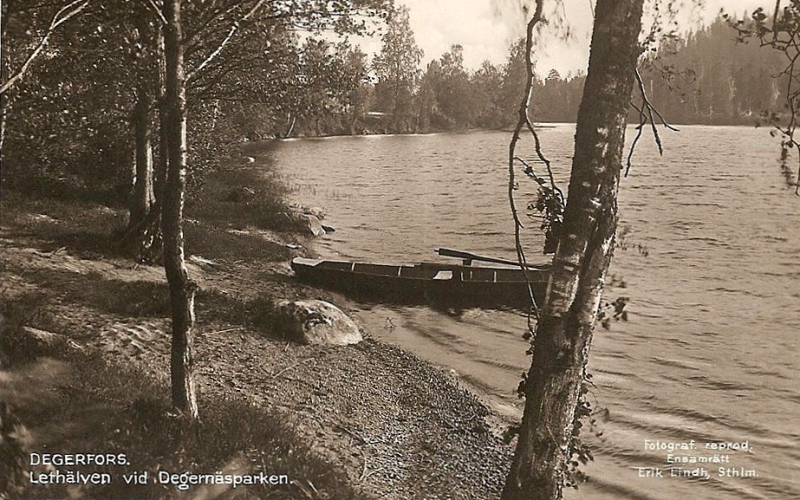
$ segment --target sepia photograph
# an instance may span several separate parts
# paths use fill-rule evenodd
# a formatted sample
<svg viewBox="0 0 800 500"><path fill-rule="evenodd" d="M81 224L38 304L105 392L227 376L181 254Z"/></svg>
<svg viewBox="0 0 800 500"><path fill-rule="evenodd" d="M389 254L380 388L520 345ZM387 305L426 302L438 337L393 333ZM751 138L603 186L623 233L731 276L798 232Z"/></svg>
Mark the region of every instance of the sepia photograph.
<svg viewBox="0 0 800 500"><path fill-rule="evenodd" d="M800 0L0 0L0 500L712 500L800 500Z"/></svg>

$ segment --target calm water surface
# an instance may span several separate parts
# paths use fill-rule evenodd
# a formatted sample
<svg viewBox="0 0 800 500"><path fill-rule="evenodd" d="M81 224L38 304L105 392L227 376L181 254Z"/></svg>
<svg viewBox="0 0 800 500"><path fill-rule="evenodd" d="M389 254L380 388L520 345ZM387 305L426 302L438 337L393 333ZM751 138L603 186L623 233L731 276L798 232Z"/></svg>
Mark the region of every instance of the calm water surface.
<svg viewBox="0 0 800 500"><path fill-rule="evenodd" d="M608 287L606 297L630 296L630 321L596 331L589 368L596 386L592 394L593 406L606 409L598 419L598 435L590 439L597 460L585 468L592 481L567 495L572 499L800 499L800 388L798 338L800 331L800 200L785 188L776 163L777 146L764 129L695 126L667 136L663 158L645 140L635 155L632 174L622 182L619 205L622 226L629 228L626 251L618 249L610 273L628 287ZM257 160L286 178L300 203L325 207L337 231L318 241L316 249L325 257L399 263L438 259L432 250L442 246L513 259L512 229L505 192L507 179L505 162L508 133L481 133L290 140L259 145ZM359 319L377 336L401 346L438 365L457 372L461 381L509 419L519 415L520 403L513 391L527 366L524 317L508 312L472 310L450 315L422 307L359 306ZM667 442L748 442L753 452L728 453L730 464L704 464L711 479L640 478L638 467L659 467L667 477L671 467L697 468L695 464L666 465L667 451L645 449L645 440ZM543 130L541 138L556 168L556 176L566 187L574 130L572 124ZM753 470L757 477L718 477L718 467ZM526 238L532 260L540 260L541 238L532 231ZM523 178L518 205L523 208L533 188ZM708 457L706 451L674 454Z"/></svg>

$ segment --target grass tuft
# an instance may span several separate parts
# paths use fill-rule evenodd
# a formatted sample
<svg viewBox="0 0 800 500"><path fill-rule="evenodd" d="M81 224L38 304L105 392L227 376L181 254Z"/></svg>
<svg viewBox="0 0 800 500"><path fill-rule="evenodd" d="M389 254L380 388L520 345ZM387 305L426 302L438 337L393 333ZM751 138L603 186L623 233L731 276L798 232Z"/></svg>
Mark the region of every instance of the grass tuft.
<svg viewBox="0 0 800 500"><path fill-rule="evenodd" d="M282 214L287 210L286 196L289 190L277 176L269 176L256 169L243 168L232 170L224 170L216 172L207 178L198 193L187 201L187 216L224 226L230 226L237 229L244 229L248 227L255 227L263 229L279 229L278 224L285 218Z"/></svg>

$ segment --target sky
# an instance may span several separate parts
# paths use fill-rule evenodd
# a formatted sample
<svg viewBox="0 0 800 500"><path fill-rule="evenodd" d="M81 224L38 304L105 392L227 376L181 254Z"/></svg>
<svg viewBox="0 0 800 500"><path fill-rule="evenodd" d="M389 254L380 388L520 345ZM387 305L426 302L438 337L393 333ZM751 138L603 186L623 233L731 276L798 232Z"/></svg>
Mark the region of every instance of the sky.
<svg viewBox="0 0 800 500"><path fill-rule="evenodd" d="M506 62L509 44L524 34L524 23L520 5L525 0L394 0L397 5L406 5L410 11L410 21L418 46L424 50L423 67L432 59L437 59L448 50L453 43L464 47L464 65L471 70L477 69L485 59L497 65ZM552 29L542 35L544 43L537 50L537 72L544 75L554 68L563 76L586 70L594 5L596 0L564 0L560 4L550 0L544 5L558 9L554 12L545 7L545 14L552 19L559 17L566 20L572 36L571 40L565 41L554 35ZM723 6L726 12L742 14L763 5L770 11L774 5L773 0L677 0L679 29L686 30L713 20ZM665 6L668 0L645 0L645 27L652 23L655 1ZM380 52L380 39L359 41L366 53Z"/></svg>

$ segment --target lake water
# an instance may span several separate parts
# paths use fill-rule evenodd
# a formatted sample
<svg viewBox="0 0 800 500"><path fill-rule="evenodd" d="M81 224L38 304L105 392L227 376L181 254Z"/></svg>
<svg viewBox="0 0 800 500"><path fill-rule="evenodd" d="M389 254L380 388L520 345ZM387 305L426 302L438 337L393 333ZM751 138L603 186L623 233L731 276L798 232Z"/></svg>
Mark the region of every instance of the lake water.
<svg viewBox="0 0 800 500"><path fill-rule="evenodd" d="M610 272L618 285L607 288L605 297L630 296L629 320L595 332L589 368L594 377L593 406L605 410L598 415L597 434L590 439L596 461L583 468L592 480L566 496L572 499L800 499L800 354L800 199L786 188L777 165L777 145L765 129L688 126L664 136L666 151L660 158L650 140L641 140L630 176L622 180L619 205L627 249L618 249ZM337 231L317 241L315 249L325 257L399 263L439 260L432 250L442 246L513 259L513 231L506 194L508 133L474 133L289 140L260 144L255 148L259 163L287 179L299 203L324 207ZM455 370L460 380L508 419L518 416L521 403L514 394L522 372L527 370L524 316L512 313L474 309L451 315L422 307L359 305L359 318L375 336L397 344L442 367ZM567 124L541 130L541 138L561 185L566 187L575 127ZM646 442L692 443L696 446L720 442L749 443L750 451L689 450L672 452L685 457L718 457L728 463L668 464L667 450L647 449ZM530 260L545 261L533 220L525 238ZM681 466L689 473L702 465L710 474L709 478L668 477ZM523 178L517 204L523 209L533 187ZM720 477L718 467L729 468L750 477ZM646 477L646 467L658 468L664 477ZM523 145L522 154L530 154L530 143Z"/></svg>

